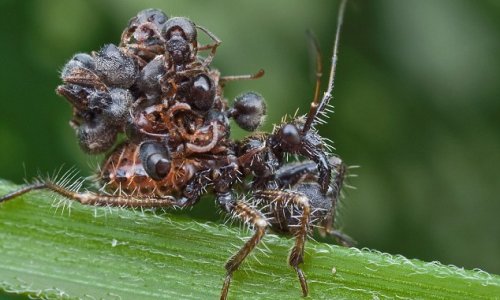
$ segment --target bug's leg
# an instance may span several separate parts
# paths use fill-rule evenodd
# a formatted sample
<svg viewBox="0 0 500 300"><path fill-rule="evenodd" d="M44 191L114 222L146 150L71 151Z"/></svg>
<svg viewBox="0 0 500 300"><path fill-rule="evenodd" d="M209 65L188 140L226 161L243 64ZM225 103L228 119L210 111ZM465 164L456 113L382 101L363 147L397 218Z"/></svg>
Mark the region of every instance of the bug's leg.
<svg viewBox="0 0 500 300"><path fill-rule="evenodd" d="M285 188L289 188L299 183L306 181L317 181L317 166L315 162L307 160L302 162L286 164L276 171L276 179L279 186Z"/></svg>
<svg viewBox="0 0 500 300"><path fill-rule="evenodd" d="M236 218L246 223L254 228L254 233L250 239L245 243L241 249L228 260L225 266L226 271L226 275L222 289L220 299L223 300L227 299L228 292L233 274L248 255L257 245L263 237L268 226L268 223L265 217L259 211L243 201L233 201L231 193L226 193L217 195L217 200L221 206L226 212L231 214Z"/></svg>
<svg viewBox="0 0 500 300"><path fill-rule="evenodd" d="M202 194L206 192L205 188L212 182L210 177L209 170L205 170L197 173L188 183L185 187L182 194L182 198L178 200L182 206L186 207L195 205L199 201Z"/></svg>
<svg viewBox="0 0 500 300"><path fill-rule="evenodd" d="M105 206L128 207L134 208L137 207L149 208L158 207L163 207L184 206L185 198L177 200L173 198L147 198L139 199L132 196L111 195L88 192L75 192L55 183L48 181L46 181L29 185L1 197L0 198L0 203L10 200L34 190L44 189L49 190L69 199L80 203L84 205Z"/></svg>
<svg viewBox="0 0 500 300"><path fill-rule="evenodd" d="M325 226L321 232L320 230L320 234L325 235L327 235L335 239L336 243L342 246L347 247L352 247L356 245L357 244L355 240L348 235L338 230L333 229L332 225L329 227Z"/></svg>
<svg viewBox="0 0 500 300"><path fill-rule="evenodd" d="M302 193L279 190L264 190L256 193L256 196L261 199L266 203L284 208L289 207L293 208L297 207L301 213L298 217L298 226L294 232L295 238L295 244L290 253L289 258L289 265L293 267L295 270L302 288L303 296L307 296L308 290L307 281L303 272L299 266L304 260L304 248L308 231L309 233L309 226L311 215L311 207L309 203L309 199Z"/></svg>
<svg viewBox="0 0 500 300"><path fill-rule="evenodd" d="M353 247L356 243L351 237L338 230L334 229L335 208L340 196L340 193L346 173L347 166L343 163L341 159L335 156L331 156L328 160L334 172L331 181L330 187L331 187L326 196L331 199L333 209L329 212L327 217L321 222L321 226L319 229L319 233L323 236L329 236L335 239L338 244L347 247ZM292 188L298 184L305 182L317 182L318 170L315 162L311 161L304 161L299 163L287 164L277 170L276 179L280 188Z"/></svg>

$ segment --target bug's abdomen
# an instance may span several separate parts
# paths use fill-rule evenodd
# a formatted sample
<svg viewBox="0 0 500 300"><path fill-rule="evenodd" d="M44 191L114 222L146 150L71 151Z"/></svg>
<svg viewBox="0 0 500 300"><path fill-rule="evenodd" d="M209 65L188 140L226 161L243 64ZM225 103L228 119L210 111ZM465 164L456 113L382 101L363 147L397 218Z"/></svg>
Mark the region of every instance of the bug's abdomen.
<svg viewBox="0 0 500 300"><path fill-rule="evenodd" d="M181 169L171 170L169 174L163 179L156 181L151 178L146 172L140 159L139 152L139 145L128 143L124 143L116 148L107 158L101 168L100 174L101 183L105 191L111 193L120 193L140 198L143 197L152 197L175 196L183 187L183 183L189 179L192 175L188 170Z"/></svg>

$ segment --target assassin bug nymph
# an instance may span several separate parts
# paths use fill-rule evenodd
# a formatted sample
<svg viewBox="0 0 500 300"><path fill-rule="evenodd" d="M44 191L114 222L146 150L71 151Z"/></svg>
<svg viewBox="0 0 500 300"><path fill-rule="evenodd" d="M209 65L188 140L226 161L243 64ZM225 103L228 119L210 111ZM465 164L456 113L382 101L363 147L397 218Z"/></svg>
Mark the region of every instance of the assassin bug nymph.
<svg viewBox="0 0 500 300"><path fill-rule="evenodd" d="M209 190L215 194L216 202L223 211L253 228L253 236L225 263L226 273L220 299L226 299L233 274L270 228L279 233L293 234L296 240L287 261L297 274L304 297L309 293L306 278L300 266L304 261L304 246L308 235L316 227L345 244L349 244L349 239L333 229L335 213L346 171L346 167L340 158L329 153L324 140L314 127L321 122L320 116L326 114L333 91L340 31L347 0L341 0L327 89L320 100L321 61L317 45L317 73L314 97L308 115L296 117L276 126L272 133L254 133L239 142L229 139L229 119L233 118L238 125L248 131L254 131L261 125L266 109L262 96L254 92L247 92L237 97L231 109L222 94L225 81L259 78L262 74L221 77L218 71L209 66L221 41L215 35L185 18L175 17L169 19L163 12L153 9L144 10L131 20L123 33L120 46L108 45L91 54L77 54L67 63L62 73L63 84L56 90L73 105L72 126L76 129L81 148L91 154L110 151L99 172L101 188L98 192L73 190L50 180L41 180L1 197L0 203L17 197L32 190L47 189L84 205L162 208L192 206L198 202L202 194ZM207 34L215 43L200 46L197 41L197 29ZM286 158L290 154L306 159L290 164ZM113 148L117 134L123 134L125 141ZM211 50L206 58L198 57L197 51ZM251 201L235 195L235 190L248 195Z"/></svg>

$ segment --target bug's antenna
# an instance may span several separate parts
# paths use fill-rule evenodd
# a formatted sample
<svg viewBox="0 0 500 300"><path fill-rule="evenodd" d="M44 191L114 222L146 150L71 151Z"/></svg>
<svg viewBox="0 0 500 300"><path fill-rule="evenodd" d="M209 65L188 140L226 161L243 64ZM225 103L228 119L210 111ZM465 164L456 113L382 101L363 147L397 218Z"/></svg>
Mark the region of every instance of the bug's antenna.
<svg viewBox="0 0 500 300"><path fill-rule="evenodd" d="M315 71L315 76L316 78L314 94L313 103L317 103L319 99L319 96L321 84L321 79L323 70L322 69L322 58L320 49L317 37L316 37L312 31L308 30L307 29L306 33L310 43L314 51L315 57L315 64L316 62Z"/></svg>
<svg viewBox="0 0 500 300"><path fill-rule="evenodd" d="M337 58L339 40L341 28L343 23L343 19L347 0L342 0L339 8L335 38L332 57L332 64L329 77L328 87L320 103L319 100L316 96L311 104L310 112L307 114L307 118L303 128L304 133L308 131L311 127L314 121L317 117L319 113L322 113L325 108L328 104L332 97L334 86L334 82L336 66L338 57Z"/></svg>

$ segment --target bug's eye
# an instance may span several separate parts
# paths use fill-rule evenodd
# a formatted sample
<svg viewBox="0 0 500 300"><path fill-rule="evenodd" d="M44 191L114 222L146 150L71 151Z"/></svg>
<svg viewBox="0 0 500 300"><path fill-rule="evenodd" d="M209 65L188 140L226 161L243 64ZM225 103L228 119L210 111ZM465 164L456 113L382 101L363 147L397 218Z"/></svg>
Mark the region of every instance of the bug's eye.
<svg viewBox="0 0 500 300"><path fill-rule="evenodd" d="M296 145L300 144L301 140L301 136L299 131L296 126L291 124L288 124L283 127L282 127L280 131L280 135L283 141L288 144L291 145Z"/></svg>
<svg viewBox="0 0 500 300"><path fill-rule="evenodd" d="M168 149L162 144L158 142L149 141L141 144L139 152L140 152L140 157L145 171L152 179L157 181L162 179L169 173L171 165Z"/></svg>
<svg viewBox="0 0 500 300"><path fill-rule="evenodd" d="M201 74L194 78L192 82L191 91L188 101L193 103L196 108L202 110L207 110L211 108L214 102L215 94L215 89L210 78L206 74Z"/></svg>

